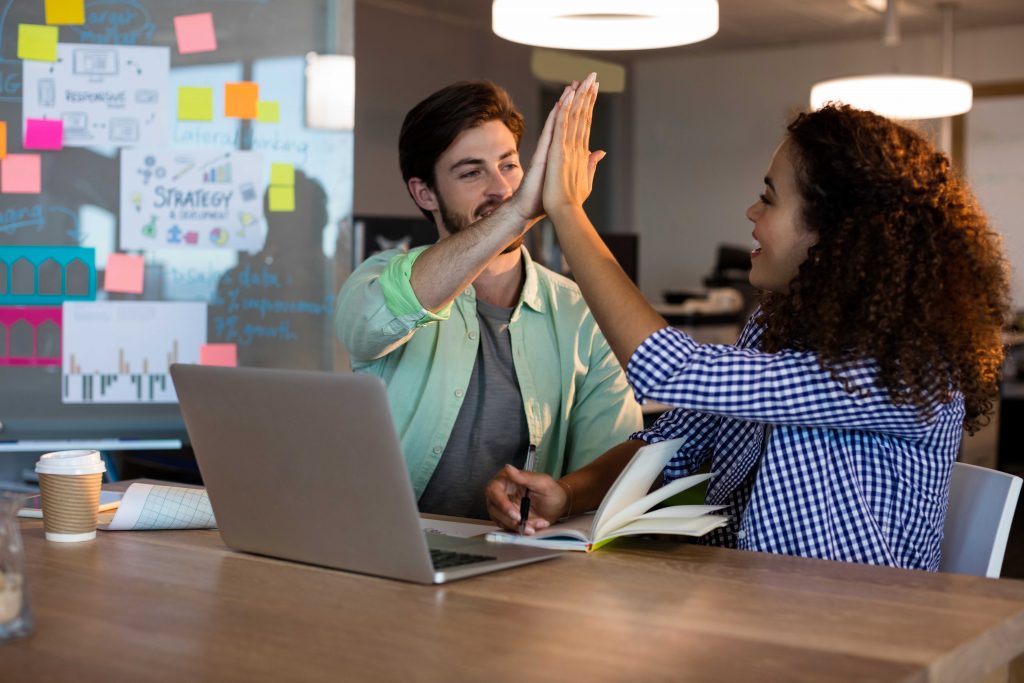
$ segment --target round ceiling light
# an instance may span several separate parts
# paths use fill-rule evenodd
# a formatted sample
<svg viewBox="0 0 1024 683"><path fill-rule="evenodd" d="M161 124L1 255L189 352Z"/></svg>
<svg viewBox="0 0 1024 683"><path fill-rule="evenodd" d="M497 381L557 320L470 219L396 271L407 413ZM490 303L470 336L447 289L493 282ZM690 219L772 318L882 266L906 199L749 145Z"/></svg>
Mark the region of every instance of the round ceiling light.
<svg viewBox="0 0 1024 683"><path fill-rule="evenodd" d="M719 27L718 0L492 0L492 27L495 34L510 41L542 47L587 50L625 50L662 48L699 42L716 34Z"/></svg>
<svg viewBox="0 0 1024 683"><path fill-rule="evenodd" d="M817 109L829 102L840 102L894 119L918 119L939 118L958 115L969 111L972 105L973 90L970 83L959 79L925 76L890 74L879 74L856 77L835 79L821 82L813 86L811 93L811 108Z"/></svg>

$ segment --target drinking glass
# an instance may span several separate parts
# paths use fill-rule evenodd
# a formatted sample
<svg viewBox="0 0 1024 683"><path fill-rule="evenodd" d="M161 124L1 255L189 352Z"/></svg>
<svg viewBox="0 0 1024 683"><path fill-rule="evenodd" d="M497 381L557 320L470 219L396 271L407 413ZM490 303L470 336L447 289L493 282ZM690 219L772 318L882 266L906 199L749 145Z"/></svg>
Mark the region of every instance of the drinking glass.
<svg viewBox="0 0 1024 683"><path fill-rule="evenodd" d="M25 636L31 632L32 622L24 573L24 555L20 531L16 515L23 501L23 495L0 490L0 642Z"/></svg>

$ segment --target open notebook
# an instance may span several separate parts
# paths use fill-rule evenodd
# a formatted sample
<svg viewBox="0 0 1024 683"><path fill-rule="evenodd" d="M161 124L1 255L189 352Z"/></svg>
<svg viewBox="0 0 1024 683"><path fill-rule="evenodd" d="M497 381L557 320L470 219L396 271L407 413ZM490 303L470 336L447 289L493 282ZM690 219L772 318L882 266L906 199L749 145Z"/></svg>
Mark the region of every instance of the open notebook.
<svg viewBox="0 0 1024 683"><path fill-rule="evenodd" d="M678 493L708 480L712 473L701 474L679 479L648 494L651 486L684 440L676 439L645 446L639 449L610 488L596 513L576 516L529 536L508 532L491 532L486 537L489 541L533 545L553 549L593 551L615 537L645 534L664 534L700 536L728 523L728 516L710 514L726 506L690 505L670 506L652 510L657 505Z"/></svg>

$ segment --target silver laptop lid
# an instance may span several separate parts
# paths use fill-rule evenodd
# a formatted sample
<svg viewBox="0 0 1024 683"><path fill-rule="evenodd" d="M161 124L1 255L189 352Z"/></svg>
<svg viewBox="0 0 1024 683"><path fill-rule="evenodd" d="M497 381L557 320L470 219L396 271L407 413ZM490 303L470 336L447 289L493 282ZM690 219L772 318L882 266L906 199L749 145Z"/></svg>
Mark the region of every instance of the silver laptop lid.
<svg viewBox="0 0 1024 683"><path fill-rule="evenodd" d="M436 580L381 380L365 375L188 365L172 365L171 372L193 448L225 544L239 550L359 572L425 583Z"/></svg>

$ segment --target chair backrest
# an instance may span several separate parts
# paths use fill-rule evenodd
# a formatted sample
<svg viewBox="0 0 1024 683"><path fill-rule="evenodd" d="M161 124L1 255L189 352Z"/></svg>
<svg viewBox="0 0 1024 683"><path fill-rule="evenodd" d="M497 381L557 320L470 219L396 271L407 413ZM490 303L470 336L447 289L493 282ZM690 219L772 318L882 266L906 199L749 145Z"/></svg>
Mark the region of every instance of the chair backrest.
<svg viewBox="0 0 1024 683"><path fill-rule="evenodd" d="M962 463L955 463L953 467L948 508L945 523L939 571L943 571L995 578L999 577L1010 528L1022 484L1022 478L1007 473Z"/></svg>

